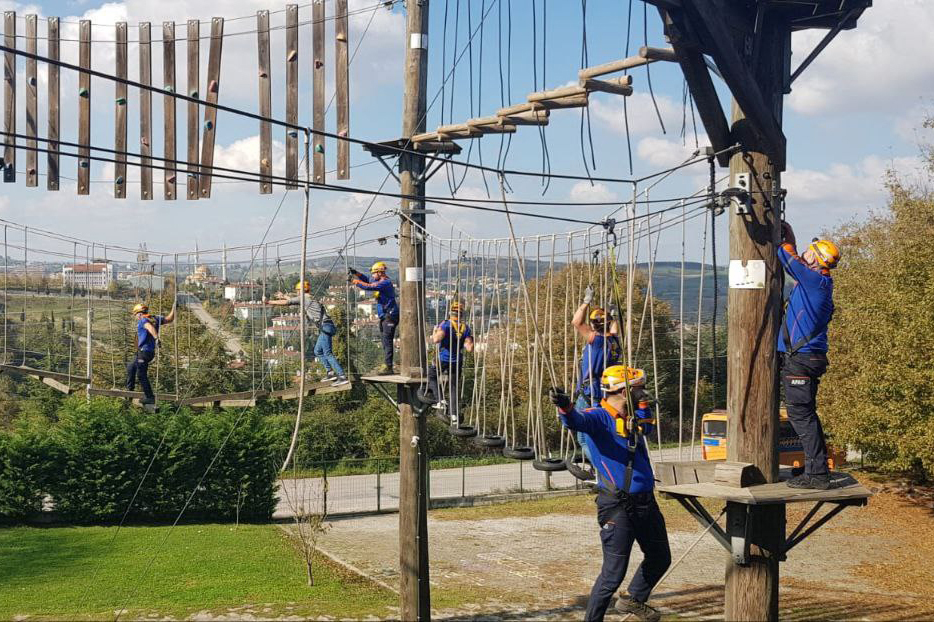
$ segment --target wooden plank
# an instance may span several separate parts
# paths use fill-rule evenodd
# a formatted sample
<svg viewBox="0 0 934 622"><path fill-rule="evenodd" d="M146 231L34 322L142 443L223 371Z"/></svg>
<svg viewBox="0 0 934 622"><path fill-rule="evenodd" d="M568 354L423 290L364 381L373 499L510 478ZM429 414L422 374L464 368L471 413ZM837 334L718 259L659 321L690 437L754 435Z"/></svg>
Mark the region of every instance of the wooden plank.
<svg viewBox="0 0 934 622"><path fill-rule="evenodd" d="M298 13L298 5L287 5L286 15L286 123L298 125L298 96L299 62ZM297 180L298 172L298 132L291 128L286 128L286 177L290 180ZM290 184L290 187L297 187L297 184Z"/></svg>
<svg viewBox="0 0 934 622"><path fill-rule="evenodd" d="M583 80L593 78L607 74L630 69L648 64L655 61L639 56L635 56L608 62L595 66L581 69L578 73L579 79Z"/></svg>
<svg viewBox="0 0 934 622"><path fill-rule="evenodd" d="M269 14L268 10L259 10L257 15L258 82L259 115L267 119L272 116L270 60ZM272 152L271 123L267 120L262 120L260 126L259 170L263 177L260 181L260 194L268 194L272 192L272 185L269 177L272 173Z"/></svg>
<svg viewBox="0 0 934 622"><path fill-rule="evenodd" d="M539 104L548 109L557 109L578 108L588 106L589 98L586 92L581 95L574 95L552 99L546 99L534 103Z"/></svg>
<svg viewBox="0 0 934 622"><path fill-rule="evenodd" d="M519 104L513 105L499 109L496 113L497 116L512 116L525 113L544 110L544 106L540 103L527 102Z"/></svg>
<svg viewBox="0 0 934 622"><path fill-rule="evenodd" d="M48 72L47 84L48 92L48 120L47 189L56 192L59 188L60 168L59 141L60 135L60 69L55 63L49 63L47 68ZM60 23L58 17L48 17L47 22L47 53L50 60L56 61L60 59Z"/></svg>
<svg viewBox="0 0 934 622"><path fill-rule="evenodd" d="M151 200L153 190L151 160L151 90L139 88L140 106L140 159L141 163L140 172L140 182L141 200ZM151 26L149 22L140 22L139 27L139 82L144 85L151 85Z"/></svg>
<svg viewBox="0 0 934 622"><path fill-rule="evenodd" d="M194 397L184 399L177 401L181 405L191 405L219 403L223 400L238 400L253 399L265 396L265 392L244 391L226 394L222 394Z"/></svg>
<svg viewBox="0 0 934 622"><path fill-rule="evenodd" d="M648 60L655 61L678 62L677 56L675 52L672 48L661 48L645 46L641 46L639 52L640 57Z"/></svg>
<svg viewBox="0 0 934 622"><path fill-rule="evenodd" d="M325 5L324 0L314 0L312 5L313 65L313 128L315 132L312 138L313 156L313 182L318 183L325 183L325 145L324 136L320 133L325 131Z"/></svg>
<svg viewBox="0 0 934 622"><path fill-rule="evenodd" d="M127 175L127 158L126 154L127 136L128 86L124 83L117 81L115 85L114 107L115 111L114 143L115 147L114 190L114 197L120 199L126 199ZM127 39L128 31L126 22L118 22L115 27L115 73L117 78L126 80L128 76L128 50Z"/></svg>
<svg viewBox="0 0 934 622"><path fill-rule="evenodd" d="M190 201L199 199L198 181L199 141L199 104L195 102L187 102L187 197ZM200 67L200 20L192 19L187 22L187 85L189 97L198 99L199 95Z"/></svg>
<svg viewBox="0 0 934 622"><path fill-rule="evenodd" d="M308 396L319 394L324 394L348 391L353 387L350 383L338 386L334 386L329 382L325 383L317 383L305 388L305 395ZM268 394L268 398L287 399L297 399L299 395L299 391L296 387L292 389L288 389L273 391Z"/></svg>
<svg viewBox="0 0 934 622"><path fill-rule="evenodd" d="M612 94L626 96L632 95L633 91L633 87L624 84L620 84L617 79L604 80L590 79L580 81L582 86L587 92L597 91ZM630 78L630 76L624 76L624 78Z"/></svg>
<svg viewBox="0 0 934 622"><path fill-rule="evenodd" d="M108 389L93 387L87 390L91 396L99 396L132 399L141 399L145 397L143 393L138 391L131 391L116 389ZM155 394L157 401L168 402L174 402L176 397L174 394Z"/></svg>
<svg viewBox="0 0 934 622"><path fill-rule="evenodd" d="M349 99L349 36L347 0L336 0L335 7L335 48L335 72L337 133L339 137L349 137L350 104ZM337 179L350 179L350 142L338 139L337 144Z"/></svg>
<svg viewBox="0 0 934 622"><path fill-rule="evenodd" d="M68 385L51 378L46 377L41 379L42 383L55 389L68 396L72 391L71 387Z"/></svg>
<svg viewBox="0 0 934 622"><path fill-rule="evenodd" d="M5 183L15 183L16 171L16 137L12 135L16 133L16 54L7 50L4 54L4 131L8 133L3 137L5 145L3 159L3 179ZM4 14L4 36L5 46L9 48L16 48L16 12L7 10Z"/></svg>
<svg viewBox="0 0 934 622"><path fill-rule="evenodd" d="M176 200L177 167L174 161L177 157L176 140L176 100L174 96L176 89L176 59L175 22L163 22L163 58L164 90L170 93L163 96L164 110L164 199L171 200Z"/></svg>
<svg viewBox="0 0 934 622"><path fill-rule="evenodd" d="M729 462L717 462L714 470L713 483L724 486L739 487L746 487L757 484L766 483L760 478L757 480L757 470L751 463Z"/></svg>
<svg viewBox="0 0 934 622"><path fill-rule="evenodd" d="M78 80L78 107L79 111L78 126L78 150L77 195L88 195L90 191L90 177L91 163L89 158L90 154L91 134L91 74L85 71L79 71ZM91 69L91 20L79 20L79 66L83 69Z"/></svg>
<svg viewBox="0 0 934 622"><path fill-rule="evenodd" d="M205 106L199 181L199 192L201 198L210 198L213 175L213 164L216 133L217 110L212 106ZM221 56L223 47L224 18L214 17L211 24L211 36L208 65L208 83L207 90L204 100L209 104L217 104L219 95Z"/></svg>
<svg viewBox="0 0 934 622"><path fill-rule="evenodd" d="M27 58L25 62L26 96L26 135L30 138L26 138L26 187L38 187L38 173L37 166L38 154L36 150L38 146L36 138L38 134L38 88L37 63L35 59ZM37 55L37 16L33 14L25 15L25 26L26 52Z"/></svg>
<svg viewBox="0 0 934 622"><path fill-rule="evenodd" d="M550 111L546 110L528 110L528 111L499 116L506 122L515 125L539 125L543 126L549 124Z"/></svg>
<svg viewBox="0 0 934 622"><path fill-rule="evenodd" d="M88 378L64 373L37 369L26 366L20 366L9 364L0 364L0 371L9 372L21 375L27 375L42 378L50 378L64 382L74 382L80 384L88 384Z"/></svg>
<svg viewBox="0 0 934 622"><path fill-rule="evenodd" d="M872 496L871 492L853 479L852 482L827 490L801 489L789 488L785 482L773 483L740 488L709 483L666 485L657 486L658 491L670 495L710 498L750 505L770 505L801 502L840 502L865 500Z"/></svg>
<svg viewBox="0 0 934 622"><path fill-rule="evenodd" d="M535 92L531 93L527 96L527 101L532 102L542 102L546 100L552 100L574 96L586 95L586 89L577 85L564 87L555 89Z"/></svg>
<svg viewBox="0 0 934 622"><path fill-rule="evenodd" d="M425 380L421 378L417 378L395 374L391 375L364 375L360 376L360 380L376 383L401 384L419 384Z"/></svg>

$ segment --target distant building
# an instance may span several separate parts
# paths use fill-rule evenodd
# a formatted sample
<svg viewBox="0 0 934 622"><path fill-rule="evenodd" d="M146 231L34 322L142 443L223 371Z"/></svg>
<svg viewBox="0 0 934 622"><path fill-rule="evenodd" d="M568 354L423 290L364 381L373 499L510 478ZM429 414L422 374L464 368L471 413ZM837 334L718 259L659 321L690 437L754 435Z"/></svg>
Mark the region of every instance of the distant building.
<svg viewBox="0 0 934 622"><path fill-rule="evenodd" d="M214 275L208 265L204 264L199 264L194 270L193 274L186 276L186 284L195 285L199 287L222 285L225 279L219 278Z"/></svg>
<svg viewBox="0 0 934 622"><path fill-rule="evenodd" d="M361 315L365 318L371 318L376 316L376 302L372 300L363 300L356 303L356 307L359 315Z"/></svg>
<svg viewBox="0 0 934 622"><path fill-rule="evenodd" d="M108 262L64 265L62 269L62 280L64 285L68 286L72 285L90 290L99 289L107 289L117 278L116 266Z"/></svg>
<svg viewBox="0 0 934 622"><path fill-rule="evenodd" d="M249 302L235 302L233 305L234 315L243 320L249 320L263 317L264 310L268 309L267 305L264 305L260 302Z"/></svg>
<svg viewBox="0 0 934 622"><path fill-rule="evenodd" d="M161 292L165 289L167 278L158 275L145 273L137 273L133 274L122 274L120 280L128 283L131 287L146 291Z"/></svg>
<svg viewBox="0 0 934 622"><path fill-rule="evenodd" d="M255 284L249 283L233 283L224 286L224 298L234 302L247 300L251 300L252 295L261 294L261 288Z"/></svg>
<svg viewBox="0 0 934 622"><path fill-rule="evenodd" d="M298 313L291 313L278 316L272 319L271 326L267 328L266 333L267 336L276 338L280 337L287 339L297 337L300 330L300 319Z"/></svg>

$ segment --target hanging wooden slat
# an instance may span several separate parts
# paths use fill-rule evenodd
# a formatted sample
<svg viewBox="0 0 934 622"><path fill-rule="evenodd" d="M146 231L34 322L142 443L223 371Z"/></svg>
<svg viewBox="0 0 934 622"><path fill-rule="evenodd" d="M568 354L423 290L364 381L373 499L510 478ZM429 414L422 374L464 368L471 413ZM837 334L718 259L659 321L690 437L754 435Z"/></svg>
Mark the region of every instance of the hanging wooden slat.
<svg viewBox="0 0 934 622"><path fill-rule="evenodd" d="M16 148L16 139L14 135L16 131L16 54L7 50L4 54L4 130L7 134L3 137L5 145L3 159L3 180L7 183L15 183ZM16 48L16 13L12 11L5 11L4 16L5 47Z"/></svg>
<svg viewBox="0 0 934 622"><path fill-rule="evenodd" d="M291 4L286 7L286 122L297 126L298 116L299 45L298 30L298 5ZM290 180L297 180L298 162L298 131L291 128L286 128L286 177Z"/></svg>
<svg viewBox="0 0 934 622"><path fill-rule="evenodd" d="M611 78L607 80L588 79L580 81L580 86L584 88L589 92L596 91L619 95L628 96L633 93L633 89L631 85L631 76L627 75L616 78Z"/></svg>
<svg viewBox="0 0 934 622"><path fill-rule="evenodd" d="M151 201L153 188L152 181L151 154L151 90L139 88L140 104L140 143L141 165L140 169L141 199ZM149 22L140 22L139 27L139 82L144 85L151 85L151 26Z"/></svg>
<svg viewBox="0 0 934 622"><path fill-rule="evenodd" d="M79 71L79 92L78 102L79 106L78 141L79 145L78 150L77 194L82 195L90 194L90 158L91 108L91 75L86 71ZM87 20L79 20L79 66L83 69L91 69L91 22Z"/></svg>
<svg viewBox="0 0 934 622"><path fill-rule="evenodd" d="M550 111L546 110L528 110L521 112L516 112L512 114L498 116L505 122L514 125L548 125L549 121Z"/></svg>
<svg viewBox="0 0 934 622"><path fill-rule="evenodd" d="M324 0L314 0L312 7L313 61L313 128L315 132L312 139L313 149L313 182L318 183L325 183L325 149L324 136L320 133L325 130L325 9Z"/></svg>
<svg viewBox="0 0 934 622"><path fill-rule="evenodd" d="M339 137L349 137L349 41L348 13L347 0L336 0L335 9L336 13L335 24L336 52L335 70L337 133ZM339 139L337 143L337 179L350 179L349 163L350 157L350 145L348 141Z"/></svg>
<svg viewBox="0 0 934 622"><path fill-rule="evenodd" d="M115 73L118 79L115 83L115 145L114 196L121 199L126 198L127 159L126 155L127 139L127 129L128 89L126 84L118 80L127 80L128 70L127 23L119 21L116 25Z"/></svg>
<svg viewBox="0 0 934 622"><path fill-rule="evenodd" d="M587 90L580 86L569 86L560 88L530 93L527 97L527 101L532 102L539 102L567 97L585 95Z"/></svg>
<svg viewBox="0 0 934 622"><path fill-rule="evenodd" d="M187 197L190 201L199 199L198 180L199 143L200 139L198 124L199 120L199 104L195 102L189 102L187 108ZM200 20L192 19L187 22L187 84L189 97L197 99L200 79Z"/></svg>
<svg viewBox="0 0 934 622"><path fill-rule="evenodd" d="M176 200L176 193L177 168L174 162L177 156L176 141L176 100L174 96L176 84L175 22L163 22L163 58L164 90L172 94L164 95L164 176L164 199L169 200Z"/></svg>
<svg viewBox="0 0 934 622"><path fill-rule="evenodd" d="M259 104L259 114L266 119L270 118L272 113L271 92L270 57L269 14L268 10L259 10L257 14L258 84ZM271 123L267 120L262 120L260 124L260 148L259 153L260 163L259 170L263 178L260 182L260 194L268 194L272 192L272 186L268 178L272 173Z"/></svg>
<svg viewBox="0 0 934 622"><path fill-rule="evenodd" d="M47 85L48 89L48 118L47 189L56 192L59 188L59 145L58 141L60 137L60 67L53 62L49 62L47 67L48 71ZM48 31L47 52L49 59L57 62L60 58L60 34L58 17L48 17L47 22Z"/></svg>
<svg viewBox="0 0 934 622"><path fill-rule="evenodd" d="M26 93L26 133L28 137L26 143L27 147L26 156L26 185L30 187L38 187L37 159L38 161L37 142L38 131L37 60L27 57L25 65ZM26 52L37 55L37 18L35 14L25 15L26 45Z"/></svg>
<svg viewBox="0 0 934 622"><path fill-rule="evenodd" d="M213 165L216 130L217 109L212 106L205 106L200 174L199 177L199 189L201 198L209 198L211 194L211 188L213 176ZM223 41L224 18L214 17L212 21L208 66L208 85L205 100L209 105L218 103L222 47Z"/></svg>

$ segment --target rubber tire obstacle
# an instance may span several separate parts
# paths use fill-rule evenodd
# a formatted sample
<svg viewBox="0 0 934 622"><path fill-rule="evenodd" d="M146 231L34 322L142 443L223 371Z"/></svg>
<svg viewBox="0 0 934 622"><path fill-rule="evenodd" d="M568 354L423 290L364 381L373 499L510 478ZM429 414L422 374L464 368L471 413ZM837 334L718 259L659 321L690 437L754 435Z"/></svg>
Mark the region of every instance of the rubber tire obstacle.
<svg viewBox="0 0 934 622"><path fill-rule="evenodd" d="M501 448L505 446L506 440L504 437L497 435L485 435L476 437L473 442L480 447L493 448Z"/></svg>
<svg viewBox="0 0 934 622"><path fill-rule="evenodd" d="M595 476L594 472L580 466L570 458L566 460L566 470L577 479L581 481L595 481Z"/></svg>
<svg viewBox="0 0 934 622"><path fill-rule="evenodd" d="M456 437L467 438L476 437L478 433L476 428L474 426L461 424L456 426L452 425L449 428L450 433Z"/></svg>
<svg viewBox="0 0 934 622"><path fill-rule="evenodd" d="M532 447L524 446L514 446L512 447L504 447L502 453L505 457L525 461L535 459L535 452Z"/></svg>
<svg viewBox="0 0 934 622"><path fill-rule="evenodd" d="M532 465L535 470L546 472L554 472L567 470L567 466L565 460L561 458L545 458L533 461Z"/></svg>

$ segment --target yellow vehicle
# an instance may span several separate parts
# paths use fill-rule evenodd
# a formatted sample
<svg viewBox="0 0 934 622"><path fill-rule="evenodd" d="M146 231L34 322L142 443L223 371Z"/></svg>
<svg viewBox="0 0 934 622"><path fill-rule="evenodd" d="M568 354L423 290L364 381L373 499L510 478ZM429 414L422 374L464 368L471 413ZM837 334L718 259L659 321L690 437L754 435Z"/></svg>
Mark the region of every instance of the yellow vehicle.
<svg viewBox="0 0 934 622"><path fill-rule="evenodd" d="M709 413L704 414L702 418L702 455L704 460L726 460L727 454L727 412L723 410L716 410ZM805 458L801 443L788 418L785 408L780 408L780 414L778 440L779 464L798 468L803 467ZM846 454L828 446L828 465L830 469L844 462Z"/></svg>

